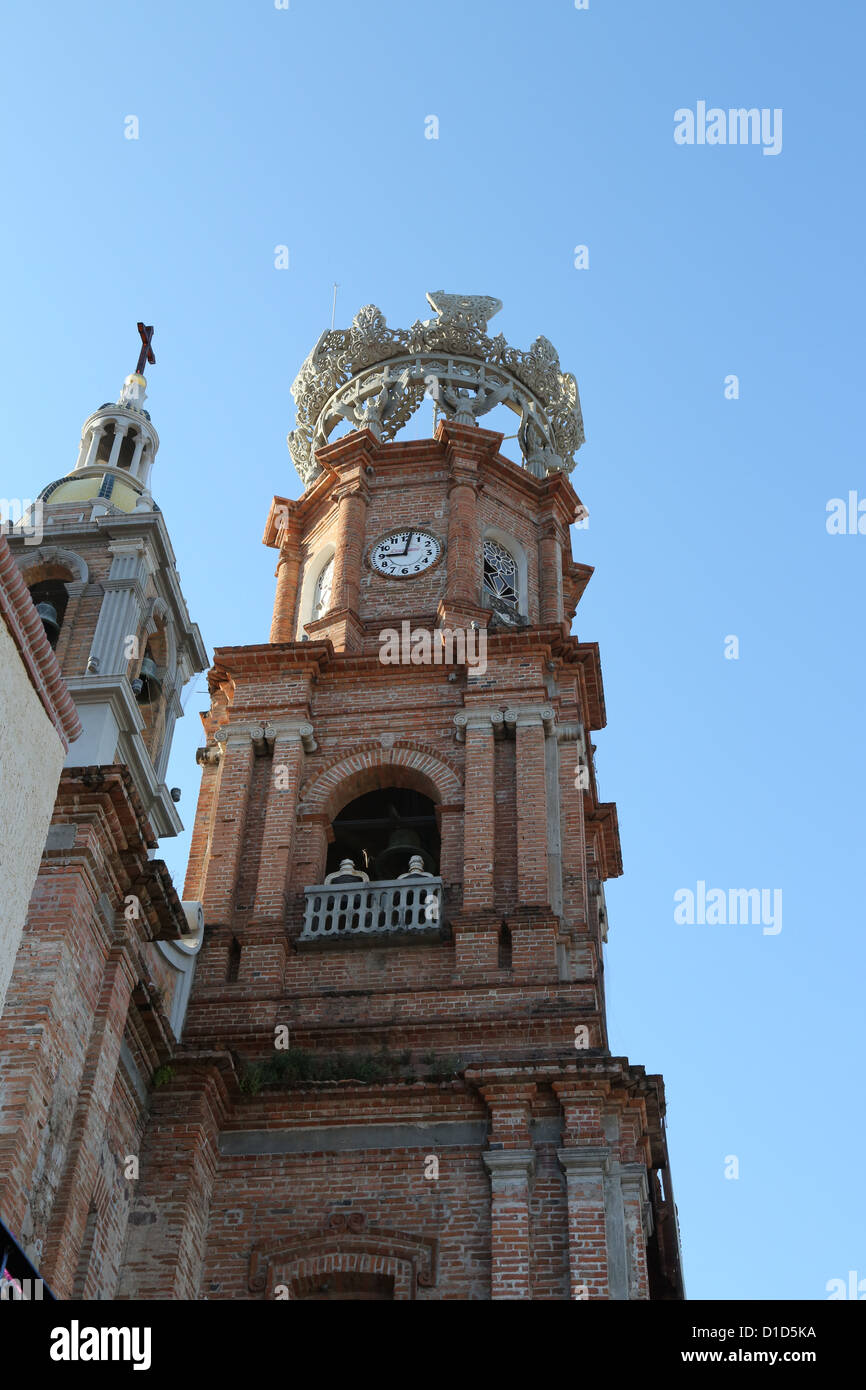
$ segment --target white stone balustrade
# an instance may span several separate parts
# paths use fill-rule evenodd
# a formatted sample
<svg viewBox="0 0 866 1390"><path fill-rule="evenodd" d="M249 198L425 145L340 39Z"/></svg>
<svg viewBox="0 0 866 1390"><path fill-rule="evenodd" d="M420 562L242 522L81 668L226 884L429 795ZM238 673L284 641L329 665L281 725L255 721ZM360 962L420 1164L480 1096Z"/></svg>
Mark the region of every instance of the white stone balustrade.
<svg viewBox="0 0 866 1390"><path fill-rule="evenodd" d="M405 878L399 880L311 886L305 889L306 905L301 941L319 941L332 938L437 931L442 923L442 879L428 876L412 881Z"/></svg>

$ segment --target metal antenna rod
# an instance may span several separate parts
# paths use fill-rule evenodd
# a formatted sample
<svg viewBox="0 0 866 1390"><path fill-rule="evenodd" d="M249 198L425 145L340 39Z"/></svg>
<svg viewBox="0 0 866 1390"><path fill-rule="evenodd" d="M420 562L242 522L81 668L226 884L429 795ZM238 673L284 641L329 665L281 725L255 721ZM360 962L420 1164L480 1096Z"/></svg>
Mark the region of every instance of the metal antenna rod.
<svg viewBox="0 0 866 1390"><path fill-rule="evenodd" d="M333 286L332 318L331 321L331 330L334 331L335 321L336 304L337 296L338 284L335 282Z"/></svg>

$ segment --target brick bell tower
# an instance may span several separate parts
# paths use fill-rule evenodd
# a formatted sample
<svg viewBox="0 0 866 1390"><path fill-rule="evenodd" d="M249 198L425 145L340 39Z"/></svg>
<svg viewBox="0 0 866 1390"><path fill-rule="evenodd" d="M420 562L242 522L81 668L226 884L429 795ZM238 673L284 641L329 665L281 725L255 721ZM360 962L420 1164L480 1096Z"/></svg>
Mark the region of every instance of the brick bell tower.
<svg viewBox="0 0 866 1390"><path fill-rule="evenodd" d="M569 528L584 512L567 476L584 436L576 384L544 337L523 353L487 332L496 299L430 294L433 318L400 332L373 306L361 309L349 330L324 332L293 386L298 415L289 450L306 489L298 500L275 497L263 540L279 554L271 642L216 650L186 898L203 901L206 933L172 1081L155 1092L122 1291L128 1296L227 1299L675 1299L684 1297L665 1136L663 1081L609 1052L603 991L604 881L622 872L615 805L598 800L589 734L606 723L597 646L571 634L571 621L592 569L572 559ZM516 413L520 462L502 456L503 437L478 423L500 404ZM435 401L435 436L406 443L394 438L427 396Z"/></svg>

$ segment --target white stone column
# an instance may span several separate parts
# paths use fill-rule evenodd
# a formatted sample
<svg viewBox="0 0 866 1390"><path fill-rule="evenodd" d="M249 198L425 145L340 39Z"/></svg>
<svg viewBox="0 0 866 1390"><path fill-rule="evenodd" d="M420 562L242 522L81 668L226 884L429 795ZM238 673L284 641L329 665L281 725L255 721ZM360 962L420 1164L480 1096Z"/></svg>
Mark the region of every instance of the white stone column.
<svg viewBox="0 0 866 1390"><path fill-rule="evenodd" d="M149 484L149 477L153 464L155 451L152 447L150 441L145 439L143 442L142 452L139 464L140 472L139 480L146 489Z"/></svg>
<svg viewBox="0 0 866 1390"><path fill-rule="evenodd" d="M104 424L93 425L91 431L89 445L83 467L89 467L95 464L97 452L104 433Z"/></svg>
<svg viewBox="0 0 866 1390"><path fill-rule="evenodd" d="M127 423L123 423L119 421L115 421L115 432L108 464L108 468L117 468L119 455L122 443L129 427Z"/></svg>
<svg viewBox="0 0 866 1390"><path fill-rule="evenodd" d="M138 469L144 447L145 442L143 434L140 429L135 444L130 469L131 474L138 477Z"/></svg>

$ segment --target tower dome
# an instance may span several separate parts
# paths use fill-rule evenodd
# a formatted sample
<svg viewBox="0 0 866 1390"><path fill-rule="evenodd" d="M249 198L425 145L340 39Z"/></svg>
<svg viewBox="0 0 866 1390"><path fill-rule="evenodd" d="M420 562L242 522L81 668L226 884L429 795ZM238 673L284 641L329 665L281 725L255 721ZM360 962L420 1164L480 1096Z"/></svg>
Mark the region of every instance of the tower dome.
<svg viewBox="0 0 866 1390"><path fill-rule="evenodd" d="M54 504L93 500L100 511L114 510L127 513L137 510L150 510L154 506L149 488L150 474L159 444L159 437L144 406L147 382L141 370L145 359L155 361L150 345L153 329L139 325L143 346L138 368L126 377L116 402L104 403L88 417L83 426L77 460L70 473L48 485L40 494L40 500Z"/></svg>

